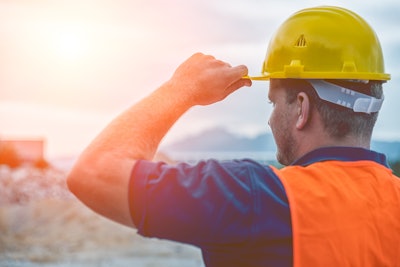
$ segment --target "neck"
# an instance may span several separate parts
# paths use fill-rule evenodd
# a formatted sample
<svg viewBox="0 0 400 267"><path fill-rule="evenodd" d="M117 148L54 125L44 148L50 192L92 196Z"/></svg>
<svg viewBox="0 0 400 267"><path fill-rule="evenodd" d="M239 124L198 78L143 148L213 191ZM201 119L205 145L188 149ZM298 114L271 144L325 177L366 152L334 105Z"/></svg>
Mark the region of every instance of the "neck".
<svg viewBox="0 0 400 267"><path fill-rule="evenodd" d="M361 148L370 149L371 137L362 136L348 135L341 138L335 138L331 136L326 132L323 129L320 124L320 126L312 128L308 128L307 130L297 132L297 159L309 152L319 148L326 147L342 146L343 147L357 147ZM308 142L303 141L305 140L309 140Z"/></svg>

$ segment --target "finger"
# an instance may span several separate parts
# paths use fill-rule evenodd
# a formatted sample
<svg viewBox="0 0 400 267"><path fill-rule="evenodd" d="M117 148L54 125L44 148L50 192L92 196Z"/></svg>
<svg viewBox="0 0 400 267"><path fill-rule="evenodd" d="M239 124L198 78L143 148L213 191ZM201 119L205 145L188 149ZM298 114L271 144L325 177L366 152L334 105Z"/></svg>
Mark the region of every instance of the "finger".
<svg viewBox="0 0 400 267"><path fill-rule="evenodd" d="M239 89L245 86L251 87L250 86L252 85L252 81L248 79L240 79L232 84L228 87L227 87L226 91L230 94Z"/></svg>
<svg viewBox="0 0 400 267"><path fill-rule="evenodd" d="M252 80L244 78L243 77L240 81L242 82L242 85L240 86L244 86L251 87L252 85Z"/></svg>
<svg viewBox="0 0 400 267"><path fill-rule="evenodd" d="M228 77L235 80L240 79L245 76L248 75L248 68L244 65L237 65L239 66L232 67L230 72Z"/></svg>

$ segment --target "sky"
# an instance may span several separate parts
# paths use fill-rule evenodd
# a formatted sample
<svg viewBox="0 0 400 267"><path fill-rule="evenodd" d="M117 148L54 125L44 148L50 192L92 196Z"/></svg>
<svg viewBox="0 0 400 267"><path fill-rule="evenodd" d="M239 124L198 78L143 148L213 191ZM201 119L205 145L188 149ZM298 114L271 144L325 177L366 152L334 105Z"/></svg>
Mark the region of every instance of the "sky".
<svg viewBox="0 0 400 267"><path fill-rule="evenodd" d="M400 112L397 102L400 98L400 76L399 72L400 52L400 36L397 32L400 25L400 2L396 0L346 1L244 0L168 0L115 0L111 1L87 0L18 0L0 0L0 139L46 138L46 156L51 157L71 156L79 154L98 133L118 114L144 97L170 78L177 66L196 51L210 54L233 65L245 64L253 76L260 73L269 40L279 25L293 13L303 8L321 5L337 5L353 10L367 20L379 36L385 58L385 71L393 76L385 86L385 101L372 138L382 140L400 140L400 123L396 115ZM169 143L212 127L221 126L238 135L253 136L270 130L267 123L271 110L267 100L268 82L254 82L252 87L239 90L223 101L207 107L194 107L181 118L166 136L162 144Z"/></svg>

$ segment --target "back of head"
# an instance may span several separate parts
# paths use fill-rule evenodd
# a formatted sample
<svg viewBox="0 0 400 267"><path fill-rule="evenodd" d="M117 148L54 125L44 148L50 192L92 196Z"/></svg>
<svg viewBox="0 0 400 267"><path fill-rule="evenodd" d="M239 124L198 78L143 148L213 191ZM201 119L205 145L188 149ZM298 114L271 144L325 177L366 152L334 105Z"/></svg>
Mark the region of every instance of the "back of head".
<svg viewBox="0 0 400 267"><path fill-rule="evenodd" d="M286 92L286 99L289 104L295 101L298 93L304 92L309 96L311 104L311 109L319 113L323 123L324 129L332 138L339 140L348 136L352 136L369 141L378 116L378 112L356 112L352 109L346 106L321 99L318 95L317 91L308 80L300 79L279 79L282 86ZM355 81L343 80L326 80L326 82L344 89L348 92L358 92L364 94L372 99L383 100L382 81L370 81L367 83L363 83Z"/></svg>

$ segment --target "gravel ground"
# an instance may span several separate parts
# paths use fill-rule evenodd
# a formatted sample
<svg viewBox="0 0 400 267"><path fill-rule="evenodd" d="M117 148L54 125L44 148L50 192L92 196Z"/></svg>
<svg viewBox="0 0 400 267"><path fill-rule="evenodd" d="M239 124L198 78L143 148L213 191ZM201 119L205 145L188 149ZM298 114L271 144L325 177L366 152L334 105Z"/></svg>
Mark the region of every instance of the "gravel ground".
<svg viewBox="0 0 400 267"><path fill-rule="evenodd" d="M148 267L152 266L175 267L204 267L200 250L192 246L163 240L144 238L138 235L135 230L118 224L100 216L90 210L73 197L66 188L65 179L65 173L54 170L41 171L33 169L22 169L12 170L0 166L0 267L80 267Z"/></svg>

